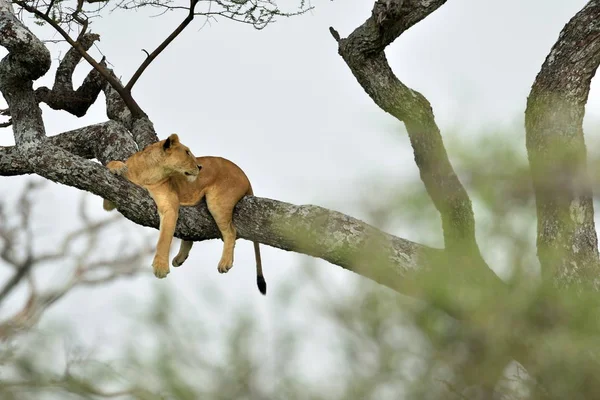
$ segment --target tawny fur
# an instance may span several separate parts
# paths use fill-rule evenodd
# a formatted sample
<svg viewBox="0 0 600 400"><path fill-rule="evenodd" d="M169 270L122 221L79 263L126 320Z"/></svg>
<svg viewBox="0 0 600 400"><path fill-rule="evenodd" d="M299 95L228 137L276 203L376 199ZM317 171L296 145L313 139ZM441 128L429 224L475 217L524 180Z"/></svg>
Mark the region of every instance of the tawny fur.
<svg viewBox="0 0 600 400"><path fill-rule="evenodd" d="M209 210L221 233L224 244L221 258L218 264L218 271L225 274L233 265L236 230L232 222L233 208L242 197L253 194L249 180L243 171L231 161L220 157L195 157L187 146L183 145L176 134L172 134L166 139L148 146L144 149L134 154L124 162L118 161L110 161L107 166L112 173L123 176L132 182L147 189L157 205L160 219L160 232L152 267L156 277L164 279L170 271L168 258L180 206L192 206L198 204L205 196ZM178 254L172 259L172 266L179 267L186 260L193 245L192 241L182 241ZM256 262L257 284L261 293L266 294L266 284L263 277L259 246L254 242ZM116 208L115 204L105 199L103 206L106 211Z"/></svg>

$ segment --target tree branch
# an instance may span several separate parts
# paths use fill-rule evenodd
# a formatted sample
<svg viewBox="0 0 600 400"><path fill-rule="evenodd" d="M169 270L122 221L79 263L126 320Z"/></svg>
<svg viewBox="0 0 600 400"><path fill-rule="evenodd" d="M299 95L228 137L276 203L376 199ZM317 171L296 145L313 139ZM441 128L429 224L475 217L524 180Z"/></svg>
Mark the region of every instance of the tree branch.
<svg viewBox="0 0 600 400"><path fill-rule="evenodd" d="M27 275L28 275L36 261L33 251L33 231L31 225L31 212L32 204L30 198L31 193L40 187L40 183L33 181L29 181L22 192L17 203L17 207L18 213L12 213L20 215L19 222L16 226L12 226L7 215L3 212L0 212L0 237L3 241L2 260L11 265L16 271L13 276L5 283L0 291L0 304ZM18 249L24 249L24 255L17 257ZM17 236L19 233L23 233L24 237L22 242Z"/></svg>
<svg viewBox="0 0 600 400"><path fill-rule="evenodd" d="M96 62L87 52L91 44L87 45L91 38L98 39L99 35L81 34L75 42L60 25L45 13L21 1L15 1L19 6L50 24L72 47L80 55L69 54L61 65L65 64L64 70L59 67L57 74L57 83L62 90L56 93L54 97L48 92L47 88L43 88L37 93L40 98L46 100L52 108L63 109L81 117L96 99L100 85L98 75L92 72L77 91L73 92L70 77L74 68L81 57L85 58L107 83L103 88L107 99L107 111L109 118L123 123L131 130L135 140L140 149L158 140L152 123L134 99L131 93L131 88L154 59L181 33L194 17L194 9L199 0L190 0L190 7L188 15L180 25L157 48L140 66L125 88L116 75L101 62ZM81 1L74 15L80 11ZM68 80L65 80L64 76L68 76ZM69 98L70 95L77 98ZM125 111L123 105L128 109Z"/></svg>
<svg viewBox="0 0 600 400"><path fill-rule="evenodd" d="M113 227L119 220L117 215L97 221L91 221L85 209L85 194L82 198L79 215L83 223L82 227L65 236L49 254L34 254L32 250L33 234L25 235L25 244L21 244L18 236L23 230L30 231L30 203L27 194L38 185L34 184L28 186L17 203L22 215L19 224L8 229L7 220L1 219L0 236L8 236L8 245L13 247L10 254L16 253L15 247L26 247L25 259L20 263L15 256L5 260L17 270L16 274L6 282L0 293L0 302L4 301L8 294L27 276L30 287L30 297L22 309L14 315L0 323L0 340L6 340L36 324L45 310L68 293L75 286L91 285L137 274L141 269L142 262L153 252L154 246L147 242L140 245L135 245L125 240L121 243L122 251L118 251L108 258L99 258L97 254L99 237ZM35 287L30 271L42 264L50 262L65 262L75 261L75 266L68 280L62 284L42 291ZM73 243L76 241L83 244L74 251Z"/></svg>
<svg viewBox="0 0 600 400"><path fill-rule="evenodd" d="M195 8L199 0L190 0L190 6L188 15L174 31L149 55L139 67L125 87L126 90L130 92L132 88L145 70L158 55L181 33L194 18L195 14L194 13Z"/></svg>
<svg viewBox="0 0 600 400"><path fill-rule="evenodd" d="M600 62L600 1L592 0L567 23L545 61L535 80L528 98L525 119L527 148L536 198L538 225L538 254L545 276L554 278L557 285L562 286L591 284L596 290L600 289L600 267L595 226L591 184L587 169L587 157L582 125L591 81Z"/></svg>
<svg viewBox="0 0 600 400"><path fill-rule="evenodd" d="M13 124L13 131L15 135L15 141L18 145L39 140L45 136L44 124L41 115L41 111L33 94L32 81L39 78L47 72L51 64L50 53L39 39L28 30L15 16L11 3L6 0L0 0L0 45L6 48L9 54L0 61L0 88L9 106Z"/></svg>
<svg viewBox="0 0 600 400"><path fill-rule="evenodd" d="M129 133L119 122L109 121L104 123L96 124L48 137L44 143L61 148L74 155L88 159L95 158L104 163L113 160L125 160L138 149ZM13 146L0 147L0 176L14 176L34 173L33 169L26 160L19 153L17 148Z"/></svg>
<svg viewBox="0 0 600 400"><path fill-rule="evenodd" d="M106 95L107 113L109 118L122 123L131 131L140 149L158 140L153 124L137 104L131 95L123 86L115 74L101 63L97 63L86 51L86 46L98 38L97 34L81 35L75 42L56 22L39 10L21 1L14 1L24 9L43 19L56 29L79 54L69 53L57 72L57 81L55 85L63 93L72 93L72 73L81 57L85 58L97 72L92 71L78 90L74 94L79 100L86 99L83 103L76 104L70 102L64 103L57 98L53 98L58 104L53 105L78 115L83 115L97 97L98 86L101 85L98 75L99 73L106 83L101 86ZM33 107L31 99L26 98L31 88L26 86L18 87L10 93L14 92L20 94L22 98L16 101L21 109L26 111L19 120L29 123L36 119L36 129L15 125L14 130L19 135L23 132L34 132L38 134L36 141L45 137L40 111L38 116L28 112L33 109L40 110L38 106ZM14 16L11 8L6 8L8 18L14 18L16 28L29 32ZM42 89L37 95L44 97L48 93ZM12 120L16 119L15 110L11 110ZM50 62L48 53L48 68ZM16 107L9 104L11 109ZM10 40L7 45L12 46ZM73 97L70 101L76 101ZM10 104L11 99L7 98ZM4 94L4 89L0 86ZM48 51L41 45L46 52ZM31 36L36 40L35 36Z"/></svg>
<svg viewBox="0 0 600 400"><path fill-rule="evenodd" d="M96 100L98 95L102 89L105 81L98 70L94 69L87 75L82 84L77 90L73 90L72 76L76 67L80 61L82 57L78 50L71 48L66 54L59 66L56 72L54 84L52 90L46 87L39 87L35 92L38 101L43 102L55 110L64 110L79 117L84 116L89 108ZM99 35L95 34L86 34L77 39L80 46L87 51L92 46L95 41L99 40ZM106 67L102 60L100 65Z"/></svg>
<svg viewBox="0 0 600 400"><path fill-rule="evenodd" d="M91 57L83 47L81 44L71 38L67 32L56 22L51 18L36 8L29 5L22 1L14 0L13 2L29 12L39 17L50 25L74 48L78 51L85 60L89 62L92 67L100 73L105 80L109 82L115 91L117 91L123 100L127 105L134 118L142 118L147 117L146 113L143 111L132 96L130 92L124 88L120 82L103 66Z"/></svg>
<svg viewBox="0 0 600 400"><path fill-rule="evenodd" d="M16 395L22 392L28 393L46 390L55 392L57 388L61 388L67 392L81 396L97 398L141 398L148 399L161 397L144 388L140 387L133 387L128 389L116 390L112 391L104 390L95 385L92 380L86 380L68 373L63 376L59 376L52 379L41 379L21 380L3 380L0 384L0 393L7 393L7 395Z"/></svg>
<svg viewBox="0 0 600 400"><path fill-rule="evenodd" d="M484 287L490 292L503 291L505 287L497 276L487 268L480 268L466 275L458 274L447 267L446 255L443 251L426 247L385 233L361 221L337 212L311 205L299 206L264 198L248 196L241 200L234 210L234 220L239 238L258 242L284 250L297 252L320 258L354 272L400 292L426 298L430 294L416 283L420 277L430 273L438 277L444 277L444 282L449 283L445 296L454 297L452 280L466 278L472 282L478 282L477 291ZM155 203L144 189L110 173L100 165L75 156L62 149L46 143L42 149L35 149L30 156L36 160L32 163L34 172L50 180L93 193L117 204L119 210L126 218L139 225L158 228L159 220ZM197 206L181 208L174 236L187 240L198 241L220 238L220 233L204 202ZM460 314L460 307L453 309L455 303L436 293L441 308L454 315ZM92 141L87 136L71 133L69 143L77 148L79 141L87 142ZM89 151L102 162L114 157L96 153L105 146L99 145ZM111 151L120 150L120 146L113 146ZM7 155L0 153L0 159L4 159ZM15 168L11 167L10 173L15 173Z"/></svg>
<svg viewBox="0 0 600 400"><path fill-rule="evenodd" d="M441 254L438 250L428 249L408 241L385 234L366 224L347 216L315 206L297 206L272 200L247 197L237 206L235 221L240 238L258 241L284 250L297 251L315 256L352 270L354 263L369 244L367 239L371 236L378 236L385 242L387 257L394 262L396 268L408 271L419 266L418 252L430 252L431 256ZM101 166L70 154L57 146L67 144L77 149L80 143L94 143L94 138L85 130L78 130L51 137L45 145L49 150L36 153L38 159L35 172L51 180L91 192L114 202L125 217L140 225L158 228L158 217L155 204L145 190L119 177L114 176ZM219 232L204 203L197 207L182 207L176 233L178 237L197 241L220 238ZM33 172L27 163L22 162L13 147L0 148L0 159L9 170L0 169L0 175ZM113 159L112 154L120 149L127 139L123 139L104 154L93 154L106 146L97 145L95 150L83 145L80 154L85 157L97 157L103 162ZM106 126L93 133L93 137L106 137ZM295 234L307 234L308 240L294 239ZM108 126L119 125L109 121ZM321 238L330 238L323 242Z"/></svg>
<svg viewBox="0 0 600 400"><path fill-rule="evenodd" d="M10 77L33 81L44 75L48 70L51 64L50 53L39 39L15 17L11 2L4 0L0 0L0 45L6 48L14 56L9 58L5 57L0 64L3 71L10 71ZM2 77L3 82L7 77Z"/></svg>
<svg viewBox="0 0 600 400"><path fill-rule="evenodd" d="M436 124L431 106L424 96L406 86L395 76L386 59L384 52L385 47L403 32L444 4L446 0L378 0L374 6L371 17L360 26L347 38L342 39L332 27L330 31L339 44L339 52L360 84L379 107L405 123L414 152L416 162L428 193L441 215L446 249L458 255L465 261L464 255L478 263L483 262L475 239L475 223L470 199L450 164L439 129Z"/></svg>

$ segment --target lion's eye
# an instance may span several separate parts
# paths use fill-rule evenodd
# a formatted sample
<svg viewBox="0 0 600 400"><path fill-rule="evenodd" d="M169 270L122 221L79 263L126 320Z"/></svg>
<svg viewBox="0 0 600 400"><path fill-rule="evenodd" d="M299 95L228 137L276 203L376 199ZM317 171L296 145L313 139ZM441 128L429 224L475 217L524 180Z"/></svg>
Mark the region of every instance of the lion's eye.
<svg viewBox="0 0 600 400"><path fill-rule="evenodd" d="M186 154L189 156L191 156L191 154L189 150L186 150Z"/></svg>

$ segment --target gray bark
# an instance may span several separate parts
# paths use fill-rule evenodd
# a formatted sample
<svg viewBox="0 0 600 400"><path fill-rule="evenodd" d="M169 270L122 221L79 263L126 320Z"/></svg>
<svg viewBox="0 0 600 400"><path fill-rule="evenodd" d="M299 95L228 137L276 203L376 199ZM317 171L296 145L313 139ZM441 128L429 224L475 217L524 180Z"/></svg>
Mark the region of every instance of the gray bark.
<svg viewBox="0 0 600 400"><path fill-rule="evenodd" d="M443 5L446 0L376 0L371 16L347 37L342 39L334 29L329 29L339 44L338 51L364 90L380 108L405 124L414 154L414 158L426 189L441 217L445 248L449 262L444 271L436 271L439 281L446 281L451 291L457 276L462 276L459 288L472 287L487 288L499 298L506 294L504 284L490 277L495 276L487 266L480 253L475 236L475 221L470 198L451 165L430 104L422 94L408 87L398 79L390 67L385 55L385 48L405 31ZM464 364L476 371L488 371L486 375L478 373L476 382L456 382L466 394L473 383L481 393L491 393L505 366L510 360L509 354L496 360L493 366L485 366L486 360L481 351L472 351L476 329L467 324L463 327L466 338L465 343L469 351L462 364L454 365L457 371L464 370ZM454 304L449 294L441 300L448 312L448 304ZM469 317L462 314L463 308L459 306L453 313L461 319ZM462 295L454 291L455 300ZM467 291L466 299L474 292Z"/></svg>
<svg viewBox="0 0 600 400"><path fill-rule="evenodd" d="M441 216L446 250L455 255L460 263L485 264L481 257L475 236L475 222L470 199L456 174L448 158L438 126L436 125L431 105L424 96L403 84L395 75L388 64L384 51L386 47L402 33L444 4L446 0L377 0L369 18L346 38L340 39L333 29L334 36L339 43L339 52L364 90L380 108L404 123L407 129L420 175L428 193Z"/></svg>
<svg viewBox="0 0 600 400"><path fill-rule="evenodd" d="M50 61L46 48L15 17L6 0L0 0L0 29L10 32L1 43L11 52L2 62L8 66L1 87L9 104L17 146L0 148L0 175L12 175L34 173L53 181L93 193L114 202L125 217L140 225L158 228L159 221L155 204L145 190L109 173L102 165L111 160L123 160L137 150L157 140L150 120L146 118L133 119L125 104L106 82L102 88L106 94L108 115L111 121L46 138L37 100L30 81L47 71ZM299 206L257 197L246 197L236 207L234 218L239 237L285 250L294 251L318 257L360 274L397 290L402 290L403 278L426 269L432 259L443 256L442 252L385 233L363 222L337 212L311 205ZM181 238L197 241L219 238L219 232L204 203L196 207L182 207L175 235ZM72 73L79 56L70 52L63 60L58 83L52 88L58 90L72 90L69 78L64 78L63 73ZM26 82L14 91L8 85ZM88 159L95 158L100 164Z"/></svg>
<svg viewBox="0 0 600 400"><path fill-rule="evenodd" d="M536 78L528 98L526 113L526 142L536 198L538 225L537 247L539 259L545 275L553 278L557 286L588 285L600 290L600 267L595 226L591 183L587 169L587 155L582 125L591 81L600 62L600 1L592 0L567 23L549 54Z"/></svg>
<svg viewBox="0 0 600 400"><path fill-rule="evenodd" d="M52 89L45 87L38 88L35 92L36 97L39 102L43 102L55 110L63 110L79 117L84 116L91 105L94 104L99 94L103 87L104 81L100 73L94 69L87 75L82 84L77 90L73 90L72 76L76 67L81 60L82 56L76 49L70 48L60 63L55 76L55 80ZM85 34L79 40L80 45L87 51L95 41L99 40L99 35L95 34Z"/></svg>
<svg viewBox="0 0 600 400"><path fill-rule="evenodd" d="M420 270L434 257L439 257L441 252L385 233L363 222L335 211L312 205L299 206L270 199L247 196L235 207L234 220L240 238L258 242L284 250L302 253L320 258L367 277L398 291L402 285L402 278ZM113 159L124 159L135 150L135 144L128 132L115 122L108 122L50 137L33 152L36 162L33 168L20 156L15 147L0 148L0 175L16 175L36 173L55 182L75 187L96 194L114 202L124 216L139 225L158 228L159 221L155 204L146 191L122 178L112 175L103 167L84 158L95 158L104 163ZM220 238L220 234L203 201L198 207L181 207L175 236L183 239L198 241ZM376 252L378 256L377 260L386 265L384 269L375 268L371 257Z"/></svg>

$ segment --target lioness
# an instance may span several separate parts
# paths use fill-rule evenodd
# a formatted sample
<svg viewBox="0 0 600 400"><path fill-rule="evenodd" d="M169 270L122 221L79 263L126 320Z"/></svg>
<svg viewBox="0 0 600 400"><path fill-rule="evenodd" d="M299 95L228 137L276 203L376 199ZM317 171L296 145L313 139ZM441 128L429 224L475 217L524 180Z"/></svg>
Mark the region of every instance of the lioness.
<svg viewBox="0 0 600 400"><path fill-rule="evenodd" d="M205 195L209 211L214 219L221 233L224 245L221 259L218 264L218 272L225 273L232 268L236 234L236 230L232 222L233 208L242 197L253 194L249 180L243 171L231 161L220 157L195 157L188 148L180 142L177 134L172 134L166 139L150 145L134 154L125 161L110 161L106 166L112 173L123 176L130 181L147 189L157 205L160 219L159 238L154 259L152 264L155 277L164 278L170 271L168 263L169 252L179 212L179 206L192 206L198 204ZM257 285L261 294L266 294L266 283L263 277L259 245L254 241L257 279ZM186 260L193 245L193 241L182 241L178 254L172 259L172 266L179 267ZM104 198L103 208L109 212L117 206Z"/></svg>

